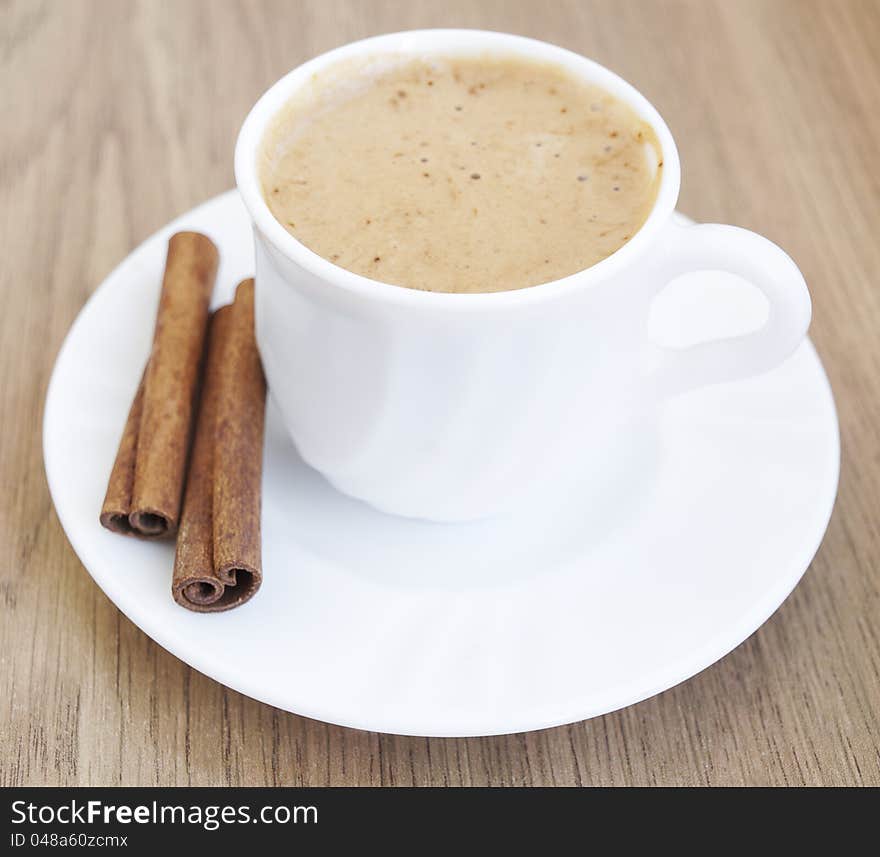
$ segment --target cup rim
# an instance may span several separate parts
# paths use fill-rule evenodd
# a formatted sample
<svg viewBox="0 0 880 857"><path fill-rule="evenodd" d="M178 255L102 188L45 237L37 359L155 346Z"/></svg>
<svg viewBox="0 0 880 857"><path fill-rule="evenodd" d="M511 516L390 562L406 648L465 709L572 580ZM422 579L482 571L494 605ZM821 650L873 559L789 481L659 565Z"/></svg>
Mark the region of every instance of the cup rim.
<svg viewBox="0 0 880 857"><path fill-rule="evenodd" d="M243 122L235 147L234 170L238 191L260 235L280 254L328 284L373 301L461 310L494 308L541 302L586 289L617 274L641 255L674 211L680 188L680 161L672 134L656 108L636 88L601 64L560 46L522 36L486 30L462 29L423 29L384 34L352 42L318 55L293 69L271 86L256 102ZM623 247L588 268L565 277L532 286L496 292L462 293L432 292L375 280L340 267L311 250L287 231L273 215L262 194L257 165L258 151L269 124L302 84L320 70L344 59L386 53L438 54L448 56L473 54L482 51L525 55L559 64L600 86L623 101L653 128L660 146L663 169L655 203L644 223Z"/></svg>

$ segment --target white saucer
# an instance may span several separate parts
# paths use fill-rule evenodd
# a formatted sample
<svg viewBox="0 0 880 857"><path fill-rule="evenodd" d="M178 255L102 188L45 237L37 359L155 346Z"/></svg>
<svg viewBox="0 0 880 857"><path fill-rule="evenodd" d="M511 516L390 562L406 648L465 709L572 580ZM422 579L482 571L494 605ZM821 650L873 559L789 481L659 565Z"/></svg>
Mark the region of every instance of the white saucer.
<svg viewBox="0 0 880 857"><path fill-rule="evenodd" d="M599 715L651 696L688 678L731 651L771 615L802 576L824 535L836 492L840 451L836 415L829 386L817 355L808 341L785 365L757 379L706 389L669 402L654 432L627 452L639 478L610 489L600 508L579 504L577 494L541 500L538 512L464 526L430 524L388 517L339 494L299 459L270 403L265 454L263 541L265 582L260 593L242 609L211 615L191 614L175 604L170 593L173 546L125 539L101 529L97 517L122 426L150 344L168 235L185 227L209 234L222 250L216 303L228 301L236 282L253 271L251 227L236 193L232 190L187 213L146 241L107 278L79 315L61 349L48 391L44 425L44 452L49 485L61 523L86 569L119 609L163 647L205 674L249 696L302 715L367 730L433 736L486 735L538 729ZM726 290L724 319L747 320L755 305L746 288ZM705 301L683 300L675 318L713 324Z"/></svg>

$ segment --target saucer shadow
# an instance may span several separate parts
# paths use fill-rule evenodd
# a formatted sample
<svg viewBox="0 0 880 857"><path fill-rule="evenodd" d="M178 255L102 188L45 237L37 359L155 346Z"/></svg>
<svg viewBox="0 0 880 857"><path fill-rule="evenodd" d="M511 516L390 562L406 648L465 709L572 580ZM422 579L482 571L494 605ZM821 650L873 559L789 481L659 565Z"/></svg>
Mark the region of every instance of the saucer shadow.
<svg viewBox="0 0 880 857"><path fill-rule="evenodd" d="M435 523L392 516L339 492L301 458L283 426L279 411L270 398L267 408L264 462L264 541L270 531L285 532L283 539L335 566L343 572L378 585L415 590L467 590L504 587L563 569L571 561L588 555L642 511L657 479L659 450L657 418L641 419L627 430L616 433L601 472L575 475L495 518L462 524Z"/></svg>

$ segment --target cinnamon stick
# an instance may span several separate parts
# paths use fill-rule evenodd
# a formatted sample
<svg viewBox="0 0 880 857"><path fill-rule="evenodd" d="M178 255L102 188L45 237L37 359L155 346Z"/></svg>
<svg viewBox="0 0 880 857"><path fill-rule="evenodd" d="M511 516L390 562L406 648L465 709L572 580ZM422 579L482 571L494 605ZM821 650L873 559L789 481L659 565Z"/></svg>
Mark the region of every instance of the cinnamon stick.
<svg viewBox="0 0 880 857"><path fill-rule="evenodd" d="M178 603L195 610L205 609L222 599L227 584L214 572L213 555L213 479L214 435L220 382L224 367L223 354L232 307L227 305L214 313L210 321L209 339L202 391L177 543L172 584L172 594Z"/></svg>
<svg viewBox="0 0 880 857"><path fill-rule="evenodd" d="M194 231L174 234L169 241L166 264L151 353L141 386L131 408L110 480L100 518L103 525L114 531L150 538L172 537L177 531L204 346L210 299L218 264L218 250L206 236Z"/></svg>
<svg viewBox="0 0 880 857"><path fill-rule="evenodd" d="M215 612L236 607L250 599L262 583L260 514L263 436L266 386L254 336L254 280L245 280L238 286L234 303L217 311L212 318L204 383L175 558L172 593L178 604L198 612Z"/></svg>
<svg viewBox="0 0 880 857"><path fill-rule="evenodd" d="M110 477L100 517L101 524L109 530L122 534L129 535L133 533L129 518L134 477L138 434L143 404L145 371L131 405Z"/></svg>

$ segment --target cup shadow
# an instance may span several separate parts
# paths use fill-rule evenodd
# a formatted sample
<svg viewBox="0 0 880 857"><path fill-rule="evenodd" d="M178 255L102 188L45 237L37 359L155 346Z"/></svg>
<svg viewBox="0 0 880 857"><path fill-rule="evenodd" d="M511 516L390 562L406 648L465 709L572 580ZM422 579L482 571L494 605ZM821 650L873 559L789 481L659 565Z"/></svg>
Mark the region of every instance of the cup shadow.
<svg viewBox="0 0 880 857"><path fill-rule="evenodd" d="M614 434L600 472L578 473L576 467L564 481L526 499L508 513L487 520L455 524L414 520L386 514L339 492L319 473L303 461L284 428L279 411L270 398L267 411L264 459L264 527L275 529L272 538L282 539L367 582L396 589L464 591L511 586L548 573L561 572L571 560L584 558L604 543L611 535L630 524L643 510L655 484L659 466L659 439L656 416L641 417Z"/></svg>

